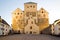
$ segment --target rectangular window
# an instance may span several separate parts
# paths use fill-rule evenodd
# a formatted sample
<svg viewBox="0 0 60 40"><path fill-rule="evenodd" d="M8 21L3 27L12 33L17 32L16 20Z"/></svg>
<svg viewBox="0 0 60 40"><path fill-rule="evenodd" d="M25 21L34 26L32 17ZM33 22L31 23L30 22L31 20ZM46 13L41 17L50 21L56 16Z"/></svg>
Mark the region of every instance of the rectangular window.
<svg viewBox="0 0 60 40"><path fill-rule="evenodd" d="M4 32L1 33L4 35Z"/></svg>
<svg viewBox="0 0 60 40"><path fill-rule="evenodd" d="M32 29L32 26L29 28Z"/></svg>

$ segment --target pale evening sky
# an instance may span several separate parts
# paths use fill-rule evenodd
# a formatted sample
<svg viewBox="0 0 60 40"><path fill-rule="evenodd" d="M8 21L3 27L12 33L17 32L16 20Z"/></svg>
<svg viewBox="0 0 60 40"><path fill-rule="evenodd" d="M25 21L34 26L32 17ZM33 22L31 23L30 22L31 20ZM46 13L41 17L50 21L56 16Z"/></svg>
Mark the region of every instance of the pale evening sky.
<svg viewBox="0 0 60 40"><path fill-rule="evenodd" d="M11 26L12 22L11 21L12 17L11 19L11 13L17 8L21 8L19 9L24 10L24 3L29 2L36 2L37 4L37 10L38 10L42 7L49 12L49 23L52 24L55 20L60 19L60 0L0 0L0 15L3 19L7 21L7 24L8 22Z"/></svg>

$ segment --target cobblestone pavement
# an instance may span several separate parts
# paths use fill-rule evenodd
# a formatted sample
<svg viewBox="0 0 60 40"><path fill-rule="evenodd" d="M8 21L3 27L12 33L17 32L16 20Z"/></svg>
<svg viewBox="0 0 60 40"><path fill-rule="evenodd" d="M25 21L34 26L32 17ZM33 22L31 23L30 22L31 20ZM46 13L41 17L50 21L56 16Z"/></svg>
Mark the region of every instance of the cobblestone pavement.
<svg viewBox="0 0 60 40"><path fill-rule="evenodd" d="M0 40L60 40L60 37L53 36L49 35L39 34L40 35L36 35L28 34L30 35L26 34L14 34L14 35L2 36L0 36Z"/></svg>

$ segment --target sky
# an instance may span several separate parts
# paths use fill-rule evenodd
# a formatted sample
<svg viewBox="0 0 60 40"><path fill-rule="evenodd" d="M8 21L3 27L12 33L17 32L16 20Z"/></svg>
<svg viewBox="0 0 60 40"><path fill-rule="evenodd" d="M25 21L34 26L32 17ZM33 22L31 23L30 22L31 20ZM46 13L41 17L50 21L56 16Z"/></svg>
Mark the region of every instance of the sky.
<svg viewBox="0 0 60 40"><path fill-rule="evenodd" d="M12 23L12 16L11 18L12 14L12 13L15 9L20 8L22 10L24 10L24 3L29 2L33 2L37 3L37 10L41 10L39 9L43 7L48 13L49 15L49 23L52 24L55 20L60 19L60 0L0 0L0 15L10 26Z"/></svg>

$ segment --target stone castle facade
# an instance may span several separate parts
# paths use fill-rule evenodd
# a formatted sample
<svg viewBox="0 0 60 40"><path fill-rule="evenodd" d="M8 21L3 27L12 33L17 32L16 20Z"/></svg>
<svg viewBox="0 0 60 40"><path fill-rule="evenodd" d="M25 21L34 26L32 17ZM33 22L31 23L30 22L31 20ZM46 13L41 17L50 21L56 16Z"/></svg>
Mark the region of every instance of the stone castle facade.
<svg viewBox="0 0 60 40"><path fill-rule="evenodd" d="M39 10L37 10L37 3L31 2L26 2L28 3L24 3L24 11L22 11L22 10L18 8L12 12L12 27L15 32L17 32L29 34L37 34L41 33L41 31L48 27L49 23L49 21L48 12L43 8L42 8Z"/></svg>

